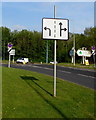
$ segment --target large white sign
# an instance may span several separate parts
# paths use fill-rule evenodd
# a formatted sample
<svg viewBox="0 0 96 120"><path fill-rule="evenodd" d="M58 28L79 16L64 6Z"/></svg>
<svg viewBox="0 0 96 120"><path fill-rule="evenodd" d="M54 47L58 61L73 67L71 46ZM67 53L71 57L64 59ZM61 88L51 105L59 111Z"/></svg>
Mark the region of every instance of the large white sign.
<svg viewBox="0 0 96 120"><path fill-rule="evenodd" d="M43 24L42 29L43 35L43 39L49 39L64 40L68 40L69 23L68 19L57 19L47 18L43 18L42 22Z"/></svg>
<svg viewBox="0 0 96 120"><path fill-rule="evenodd" d="M13 49L8 53L11 55L15 55L15 49Z"/></svg>
<svg viewBox="0 0 96 120"><path fill-rule="evenodd" d="M80 56L91 57L92 53L91 55L91 51L85 50L77 50L77 55Z"/></svg>

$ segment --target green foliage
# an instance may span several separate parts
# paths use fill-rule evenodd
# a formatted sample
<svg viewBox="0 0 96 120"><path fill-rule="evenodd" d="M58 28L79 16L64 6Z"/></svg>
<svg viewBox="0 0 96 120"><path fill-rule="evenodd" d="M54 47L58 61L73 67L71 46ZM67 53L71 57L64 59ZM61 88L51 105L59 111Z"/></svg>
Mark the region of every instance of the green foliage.
<svg viewBox="0 0 96 120"><path fill-rule="evenodd" d="M2 51L3 59L7 59L8 57L7 46L10 41L11 36L10 35L10 29L6 27L2 27L1 26L0 31L2 31Z"/></svg>
<svg viewBox="0 0 96 120"><path fill-rule="evenodd" d="M5 27L0 27L0 31L2 31L2 54L3 59L8 59L8 55L7 48L8 42L11 42L13 44L13 48L17 49L16 50L16 54L15 59L17 59L19 57L27 57L31 60L35 62L46 62L46 45L47 41L42 39L42 34L41 32L33 31L24 30L20 31L15 31L17 30L11 31L9 28ZM71 60L71 56L70 58L69 52L72 48L73 46L74 36L75 38L76 50L81 49L79 48L85 47L89 50L91 50L91 46L95 45L96 47L96 29L95 27L93 28L86 28L84 32L84 34L75 34L69 33L69 39L68 41L64 41L58 40L57 43L57 61L60 62L70 62ZM54 40L48 40L48 60L49 62L54 60ZM80 61L80 56L79 58L76 54L76 60L79 61Z"/></svg>

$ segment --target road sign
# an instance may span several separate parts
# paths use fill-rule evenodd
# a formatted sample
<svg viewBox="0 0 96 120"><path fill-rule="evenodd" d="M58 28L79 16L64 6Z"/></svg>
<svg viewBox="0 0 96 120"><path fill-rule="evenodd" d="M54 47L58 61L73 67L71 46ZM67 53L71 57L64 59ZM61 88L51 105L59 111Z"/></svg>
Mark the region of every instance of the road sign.
<svg viewBox="0 0 96 120"><path fill-rule="evenodd" d="M91 50L95 50L95 46L93 46L92 45Z"/></svg>
<svg viewBox="0 0 96 120"><path fill-rule="evenodd" d="M72 56L74 55L74 50L70 50L69 55Z"/></svg>
<svg viewBox="0 0 96 120"><path fill-rule="evenodd" d="M77 50L77 54L78 56L82 56L91 57L92 53L91 55L91 51L85 50Z"/></svg>
<svg viewBox="0 0 96 120"><path fill-rule="evenodd" d="M8 52L10 52L12 48L13 44L12 43L8 43Z"/></svg>
<svg viewBox="0 0 96 120"><path fill-rule="evenodd" d="M10 52L12 48L8 48L8 52Z"/></svg>
<svg viewBox="0 0 96 120"><path fill-rule="evenodd" d="M63 40L68 40L68 35L69 27L69 23L68 19L61 19L47 18L43 18L42 21L43 26L42 27L43 39L48 39Z"/></svg>
<svg viewBox="0 0 96 120"><path fill-rule="evenodd" d="M95 50L92 50L92 55L95 55Z"/></svg>
<svg viewBox="0 0 96 120"><path fill-rule="evenodd" d="M8 53L11 55L15 55L15 49L10 49L12 50Z"/></svg>
<svg viewBox="0 0 96 120"><path fill-rule="evenodd" d="M13 44L12 46L12 43L8 43L8 48L12 48Z"/></svg>
<svg viewBox="0 0 96 120"><path fill-rule="evenodd" d="M95 55L95 50L96 52L95 47L96 46L92 46L91 48L92 52L92 55Z"/></svg>

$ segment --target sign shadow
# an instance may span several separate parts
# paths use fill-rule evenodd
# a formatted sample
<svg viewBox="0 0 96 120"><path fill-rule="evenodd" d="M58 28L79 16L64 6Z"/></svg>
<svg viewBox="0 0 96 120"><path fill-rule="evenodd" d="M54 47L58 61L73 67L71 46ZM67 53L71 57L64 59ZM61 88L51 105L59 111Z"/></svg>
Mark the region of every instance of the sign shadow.
<svg viewBox="0 0 96 120"><path fill-rule="evenodd" d="M32 82L36 84L34 85L36 85L46 92L47 93L52 97L53 95L50 93L37 83L35 82L40 80L34 77L28 76L19 76L34 90L48 105L49 103L50 107L51 105L53 109L57 111L57 114L58 112L61 116L63 118L67 120L69 120L60 109L49 100L47 100L49 99L45 97L39 90L35 88L33 84L31 82ZM29 81L31 80L31 81L30 83Z"/></svg>
<svg viewBox="0 0 96 120"><path fill-rule="evenodd" d="M26 80L24 81L28 84L29 83L28 80L29 80L35 84L36 85L43 90L48 94L51 96L53 96L53 95L41 86L36 82L34 81L38 81L40 80L36 78L31 76L19 76L24 80Z"/></svg>

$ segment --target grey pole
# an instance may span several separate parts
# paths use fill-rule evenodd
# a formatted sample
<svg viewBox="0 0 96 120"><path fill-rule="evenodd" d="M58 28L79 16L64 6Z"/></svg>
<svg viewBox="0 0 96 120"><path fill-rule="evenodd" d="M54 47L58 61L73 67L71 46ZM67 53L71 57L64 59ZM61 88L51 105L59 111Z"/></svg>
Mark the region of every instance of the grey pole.
<svg viewBox="0 0 96 120"><path fill-rule="evenodd" d="M14 54L13 56L13 64L14 62Z"/></svg>
<svg viewBox="0 0 96 120"><path fill-rule="evenodd" d="M54 42L54 97L56 97L56 39ZM56 6L54 4L54 19L56 16Z"/></svg>
<svg viewBox="0 0 96 120"><path fill-rule="evenodd" d="M74 50L74 67L75 65L75 32L74 34L74 38L73 42Z"/></svg>
<svg viewBox="0 0 96 120"><path fill-rule="evenodd" d="M3 60L5 60L5 41L4 39L4 43L3 54Z"/></svg>
<svg viewBox="0 0 96 120"><path fill-rule="evenodd" d="M95 62L96 61L95 58L95 52L93 55L94 65L94 67L96 67Z"/></svg>
<svg viewBox="0 0 96 120"><path fill-rule="evenodd" d="M46 48L46 63L48 63L48 41L47 39Z"/></svg>
<svg viewBox="0 0 96 120"><path fill-rule="evenodd" d="M10 62L11 56L9 52L9 61L8 66L10 69Z"/></svg>

